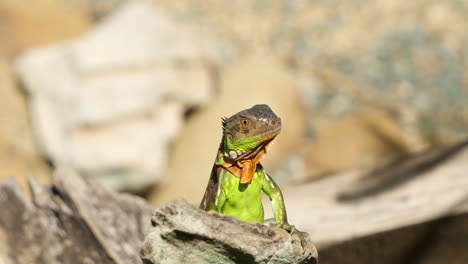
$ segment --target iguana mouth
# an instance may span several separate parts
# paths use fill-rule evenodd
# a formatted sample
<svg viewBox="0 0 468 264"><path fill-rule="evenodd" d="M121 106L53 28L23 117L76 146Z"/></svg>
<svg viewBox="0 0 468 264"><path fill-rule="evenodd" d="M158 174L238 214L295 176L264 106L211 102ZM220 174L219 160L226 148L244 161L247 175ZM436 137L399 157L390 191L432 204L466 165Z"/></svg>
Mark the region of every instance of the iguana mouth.
<svg viewBox="0 0 468 264"><path fill-rule="evenodd" d="M236 159L239 160L248 159L252 159L256 157L259 152L263 151L266 153L269 147L273 144L276 137L276 135L274 135L266 139L258 146L245 151L243 155L241 155Z"/></svg>

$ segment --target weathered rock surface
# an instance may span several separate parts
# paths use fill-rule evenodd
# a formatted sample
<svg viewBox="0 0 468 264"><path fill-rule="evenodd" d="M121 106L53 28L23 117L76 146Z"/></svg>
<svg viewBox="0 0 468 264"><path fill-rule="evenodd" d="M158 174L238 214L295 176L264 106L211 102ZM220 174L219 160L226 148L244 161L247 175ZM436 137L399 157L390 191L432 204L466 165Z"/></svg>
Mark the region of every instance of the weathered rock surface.
<svg viewBox="0 0 468 264"><path fill-rule="evenodd" d="M198 204L202 198L222 135L220 122L222 116L229 116L257 104L264 103L269 105L276 114L282 118L283 129L275 142L262 162L268 172L272 171L283 158L301 145L304 133L305 123L305 112L300 102L295 80L285 67L274 57L260 52L248 55L240 61L228 67L220 74L220 90L215 101L208 106L197 111L188 121L184 130L173 146L168 173L168 180L155 188L149 199L152 204L161 205L167 203L175 197L181 197L194 204Z"/></svg>
<svg viewBox="0 0 468 264"><path fill-rule="evenodd" d="M16 67L29 95L34 131L39 141L42 151L54 164L71 166L85 176L92 177L114 189L140 190L158 181L166 167L169 144L177 135L182 125L184 113L191 108L205 104L212 98L211 72L206 66L212 58L204 44L197 40L196 32L175 22L163 12L145 1L130 1L103 20L92 30L79 38L29 51L18 58Z"/></svg>
<svg viewBox="0 0 468 264"><path fill-rule="evenodd" d="M211 212L206 212L196 208L182 199L177 199L156 211L151 218L153 227L147 236L140 254L144 263L246 263L317 263L317 252L315 247L311 242L308 236L303 233L305 239L302 244L297 232L291 236L284 230L277 228L269 228L259 223L249 223L238 220L234 217Z"/></svg>
<svg viewBox="0 0 468 264"><path fill-rule="evenodd" d="M0 184L0 207L3 211L0 215L0 262L22 264L30 263L43 264L83 263L110 264L139 263L138 252L147 229L152 210L142 199L126 195L113 193L97 185L86 182L80 177L71 171L62 170L55 173L53 187L41 185L31 178L29 182L32 194L32 201L28 199L22 191L20 186L11 178L3 180Z"/></svg>

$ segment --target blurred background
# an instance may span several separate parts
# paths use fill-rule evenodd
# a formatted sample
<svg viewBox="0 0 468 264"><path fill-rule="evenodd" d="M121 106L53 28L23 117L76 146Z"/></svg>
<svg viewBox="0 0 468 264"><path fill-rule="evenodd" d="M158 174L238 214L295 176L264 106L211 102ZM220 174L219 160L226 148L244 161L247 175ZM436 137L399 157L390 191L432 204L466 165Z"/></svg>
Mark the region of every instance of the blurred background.
<svg viewBox="0 0 468 264"><path fill-rule="evenodd" d="M468 118L468 1L464 0L376 0L330 1L282 0L195 1L183 0L162 1L90 0L36 0L32 1L0 0L0 177L15 176L25 185L28 175L49 183L54 169L61 166L72 167L82 175L115 190L136 193L157 207L180 196L197 205L203 194L221 137L221 118L260 103L267 103L283 121L283 130L263 162L267 170L283 187L291 223L311 233L331 263L342 263L367 252L352 250L341 242L394 230L407 235L401 228L427 223L461 209L450 207L467 199L467 154L463 149L467 138ZM442 255L445 263L467 263L467 252L461 257L460 245L468 246L466 237L453 240L452 251L445 250L447 242L433 255L404 263L442 263L433 260ZM389 206L392 217L372 220L373 225L361 222L386 209L387 195L406 187L403 198L395 196L405 210L399 219L399 205ZM450 167L450 173L421 169L426 162L437 168ZM326 252L325 248L339 244L341 256ZM364 201L350 201L363 193L371 198ZM439 210L415 215L415 211L435 208ZM460 152L465 153L455 161L446 158ZM390 192L368 191L391 186ZM414 185L404 185L421 173ZM414 197L417 207L406 207ZM468 228L466 217L458 221ZM391 240L403 240L392 232ZM330 231L320 223L329 223ZM446 203L436 203L448 196ZM356 189L348 190L351 181ZM361 214L357 208L368 208ZM310 203L306 211L302 203Z"/></svg>

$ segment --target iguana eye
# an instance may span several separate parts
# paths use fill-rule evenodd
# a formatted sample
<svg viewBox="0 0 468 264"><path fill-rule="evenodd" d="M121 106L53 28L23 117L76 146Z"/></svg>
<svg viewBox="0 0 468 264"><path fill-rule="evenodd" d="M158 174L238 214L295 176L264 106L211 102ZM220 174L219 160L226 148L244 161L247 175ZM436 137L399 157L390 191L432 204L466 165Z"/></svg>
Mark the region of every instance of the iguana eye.
<svg viewBox="0 0 468 264"><path fill-rule="evenodd" d="M271 126L275 126L277 123L277 121L275 120L271 120L270 123Z"/></svg>
<svg viewBox="0 0 468 264"><path fill-rule="evenodd" d="M250 124L250 120L246 119L241 119L240 124L241 122L242 126L248 126Z"/></svg>

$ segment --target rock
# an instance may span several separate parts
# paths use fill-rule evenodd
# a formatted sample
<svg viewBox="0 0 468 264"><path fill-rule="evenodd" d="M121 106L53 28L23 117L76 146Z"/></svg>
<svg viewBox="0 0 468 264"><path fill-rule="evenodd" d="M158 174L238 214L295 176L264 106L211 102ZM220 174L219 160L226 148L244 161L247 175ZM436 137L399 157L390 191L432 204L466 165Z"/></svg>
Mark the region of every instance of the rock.
<svg viewBox="0 0 468 264"><path fill-rule="evenodd" d="M206 104L211 99L211 72L205 65L212 59L201 42L196 41L196 32L173 21L160 10L145 1L130 1L103 20L92 30L77 39L48 46L27 52L18 58L16 67L30 97L34 129L43 153L56 165L71 166L84 176L92 178L114 189L141 190L157 182L165 172L168 148L181 129L185 110Z"/></svg>
<svg viewBox="0 0 468 264"><path fill-rule="evenodd" d="M0 178L8 176L15 176L18 181L25 187L27 186L27 177L32 176L42 182L50 182L51 174L50 168L40 154L32 133L29 121L27 108L24 96L16 86L13 72L9 62L0 58L0 120L0 164L2 164L0 170Z"/></svg>
<svg viewBox="0 0 468 264"><path fill-rule="evenodd" d="M197 112L189 119L183 132L174 143L170 160L167 180L155 188L150 195L149 199L152 204L161 205L177 197L182 197L192 203L198 204L202 198L222 135L221 124L221 117L233 115L239 111L251 107L256 104L268 104L277 115L282 118L282 131L262 162L268 172L274 169L281 159L301 145L305 124L305 113L300 103L294 78L276 58L258 52L247 56L242 60L230 66L221 72L220 81L220 91L213 103Z"/></svg>
<svg viewBox="0 0 468 264"><path fill-rule="evenodd" d="M27 198L17 183L11 178L3 180L0 184L0 205L4 212L0 216L0 260L4 263L22 263L53 264L63 263L76 264L81 263L112 264L135 263L139 261L138 252L147 229L152 209L142 199L123 194L113 193L95 184L89 183L68 169L61 169L54 174L54 186L41 185L31 178L29 182L32 194L32 201Z"/></svg>
<svg viewBox="0 0 468 264"><path fill-rule="evenodd" d="M315 247L307 236L302 246L298 234L289 235L285 230L277 228L269 228L259 223L249 223L238 220L234 217L211 212L206 212L196 208L182 199L178 199L155 211L151 219L153 227L146 237L140 254L144 263L253 263L317 263L317 252Z"/></svg>

